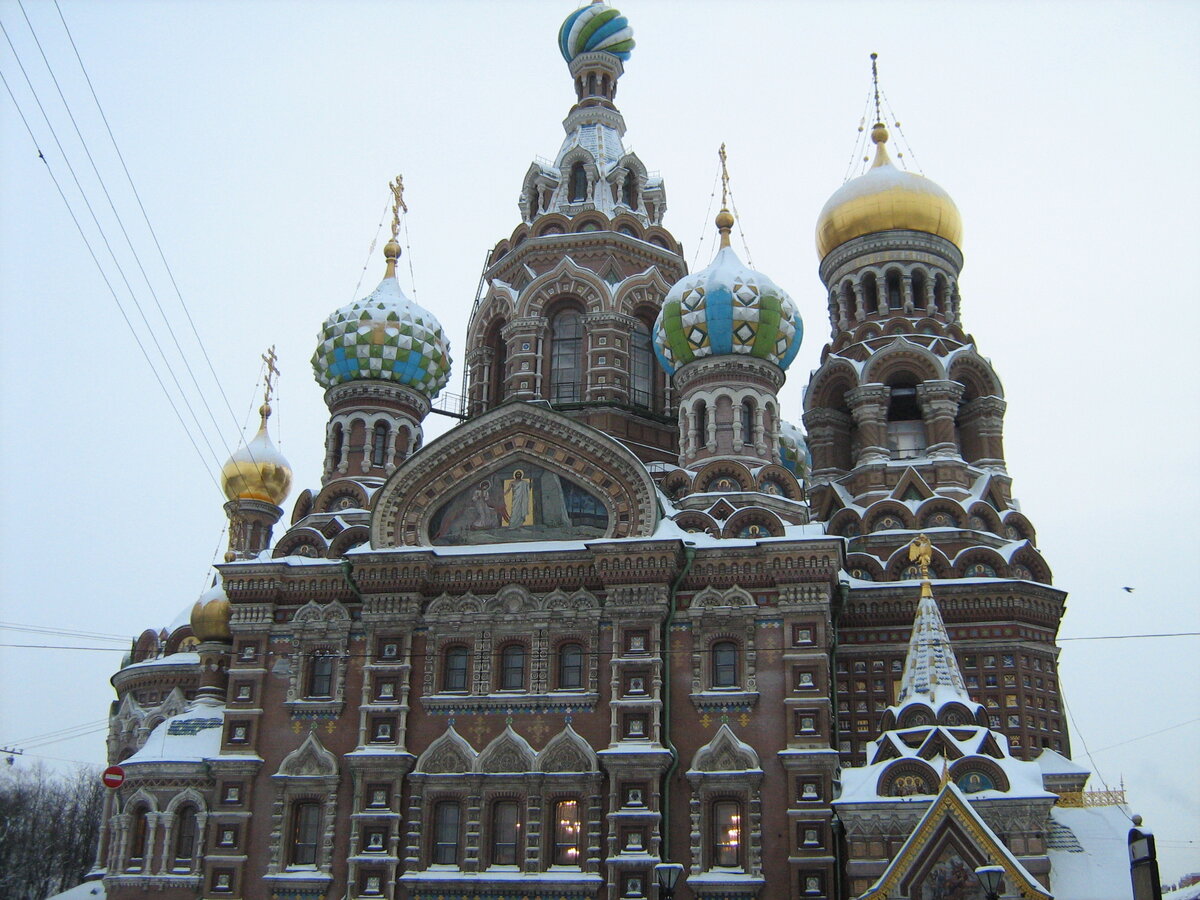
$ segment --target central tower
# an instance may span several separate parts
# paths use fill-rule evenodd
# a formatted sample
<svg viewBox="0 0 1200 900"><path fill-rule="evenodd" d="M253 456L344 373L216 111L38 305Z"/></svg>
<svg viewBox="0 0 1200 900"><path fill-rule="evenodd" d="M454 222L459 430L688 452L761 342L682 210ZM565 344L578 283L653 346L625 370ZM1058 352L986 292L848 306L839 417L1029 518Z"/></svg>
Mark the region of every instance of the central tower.
<svg viewBox="0 0 1200 900"><path fill-rule="evenodd" d="M668 288L687 272L678 241L660 225L667 206L663 180L622 144L627 126L613 99L634 43L626 18L600 1L574 11L561 25L557 41L572 78L576 100L563 123L566 136L553 162L537 159L527 170L519 199L521 224L491 251L483 275L484 292L476 300L467 331L467 413L473 417L509 399L546 402L626 443L644 461L674 461L679 453L674 402L668 381L655 363L650 333Z"/></svg>

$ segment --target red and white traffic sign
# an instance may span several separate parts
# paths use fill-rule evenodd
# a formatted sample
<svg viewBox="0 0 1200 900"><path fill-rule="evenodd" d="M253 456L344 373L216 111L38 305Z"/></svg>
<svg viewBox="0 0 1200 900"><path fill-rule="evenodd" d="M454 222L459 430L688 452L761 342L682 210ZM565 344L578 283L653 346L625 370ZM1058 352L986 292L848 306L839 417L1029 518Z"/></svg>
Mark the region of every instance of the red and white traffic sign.
<svg viewBox="0 0 1200 900"><path fill-rule="evenodd" d="M123 783L125 779L125 771L120 765L114 765L105 769L101 776L103 785L110 789L115 789L120 787Z"/></svg>

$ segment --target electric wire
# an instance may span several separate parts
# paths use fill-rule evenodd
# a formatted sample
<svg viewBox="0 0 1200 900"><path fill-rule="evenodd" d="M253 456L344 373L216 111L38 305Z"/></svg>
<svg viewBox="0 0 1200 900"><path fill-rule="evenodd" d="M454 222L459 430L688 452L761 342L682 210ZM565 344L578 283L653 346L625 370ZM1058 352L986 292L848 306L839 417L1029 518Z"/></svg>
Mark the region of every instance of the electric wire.
<svg viewBox="0 0 1200 900"><path fill-rule="evenodd" d="M207 364L209 371L231 417L236 422L236 416L197 328L174 275L124 158L74 39L57 0L53 1L79 66L121 166L168 277L199 349Z"/></svg>
<svg viewBox="0 0 1200 900"><path fill-rule="evenodd" d="M105 197L137 267L163 322L165 328L185 369L191 380L193 386L213 426L224 445L227 456L231 456L233 452L225 438L222 430L210 406L203 390L200 386L193 369L166 314L161 302L131 238L104 179L100 172L86 140L83 135L69 103L63 91L60 83L48 58L36 31L23 5L23 0L18 0L18 5L26 22L31 34L56 90L82 148L91 166L100 187ZM135 296L134 301L144 325L154 338L154 331ZM174 378L174 372L161 347L158 347L164 363ZM176 386L181 395L185 395L182 385L176 380ZM204 430L195 414L194 417L198 428L203 432ZM253 462L253 454L247 449L248 454ZM156 347L158 345L157 337L155 338ZM131 187L134 185L130 178ZM115 138L113 144L116 149ZM17 52L13 47L14 54ZM97 108L99 104L97 99ZM119 157L119 148L117 148ZM134 191L136 196L136 187ZM132 296L132 287L130 291ZM182 295L180 299L182 304Z"/></svg>
<svg viewBox="0 0 1200 900"><path fill-rule="evenodd" d="M220 461L212 447L196 414L173 369L164 352L156 334L149 322L122 266L103 227L100 223L94 208L75 171L33 83L18 53L10 35L1 21L0 28L5 37L32 96L41 113L53 140L58 149L100 237L104 244L123 283L149 334L150 339L158 353L180 396L180 400L191 416L209 452L219 468ZM123 318L140 345L142 345L140 338L138 338L131 322L106 275L105 280L118 304L121 309ZM151 366L165 392L166 387L152 361ZM33 132L22 112L21 117L33 139ZM76 219L76 223L82 237L83 230L72 210L72 217ZM65 202L67 202L65 195L55 178L56 185ZM9 93L15 105L17 104L14 92L8 87ZM49 163L38 147L39 155L49 168ZM92 256L99 268L100 264L93 251ZM191 434L190 427L184 424L185 429ZM148 362L151 360L142 346ZM85 241L91 250L91 245L84 236ZM39 143L34 139L35 146ZM213 474L209 469L210 478ZM198 447L193 438L193 444ZM212 479L216 485L216 478Z"/></svg>
<svg viewBox="0 0 1200 900"><path fill-rule="evenodd" d="M0 71L0 78L30 136L39 157L43 161L60 197L73 221L88 252L143 356L175 415L199 458L202 466L217 490L222 491L213 471L181 414L175 401L154 364L144 344L134 328L111 283L60 183L42 152L38 141L17 101L7 78ZM0 22L0 31L4 26Z"/></svg>
<svg viewBox="0 0 1200 900"><path fill-rule="evenodd" d="M4 622L0 622L0 629L41 634L45 634L68 637L76 637L94 640L103 640L119 642L123 645L129 643L130 637L106 633L77 630L52 628L43 626Z"/></svg>

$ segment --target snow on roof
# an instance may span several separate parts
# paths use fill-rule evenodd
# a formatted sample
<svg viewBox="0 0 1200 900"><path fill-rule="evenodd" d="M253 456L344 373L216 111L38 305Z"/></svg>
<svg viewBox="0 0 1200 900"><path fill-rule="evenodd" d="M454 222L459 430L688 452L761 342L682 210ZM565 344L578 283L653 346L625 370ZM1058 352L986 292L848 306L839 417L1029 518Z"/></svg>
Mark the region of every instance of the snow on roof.
<svg viewBox="0 0 1200 900"><path fill-rule="evenodd" d="M83 882L67 890L46 899L48 900L106 900L106 891L102 879Z"/></svg>
<svg viewBox="0 0 1200 900"><path fill-rule="evenodd" d="M123 766L134 766L146 763L177 762L198 762L221 755L220 748L223 731L225 708L223 704L197 704L193 709L165 720L156 727L138 752L124 761Z"/></svg>
<svg viewBox="0 0 1200 900"><path fill-rule="evenodd" d="M1052 825L1047 835L1048 855L1051 861L1050 886L1056 900L1130 900L1132 893L1127 841L1131 821L1120 806L1076 808L1055 807L1051 810Z"/></svg>
<svg viewBox="0 0 1200 900"><path fill-rule="evenodd" d="M179 652L134 663L124 667L121 671L126 672L137 668L170 665L199 665L200 660L198 652Z"/></svg>
<svg viewBox="0 0 1200 900"><path fill-rule="evenodd" d="M966 687L938 606L934 598L931 586L927 580L923 585L912 629L897 701L893 708L896 715L911 702L923 702L937 711L950 702L960 703L972 710L978 709L980 705L971 699Z"/></svg>
<svg viewBox="0 0 1200 900"><path fill-rule="evenodd" d="M1091 774L1091 770L1049 748L1044 748L1040 754L1034 761L1045 775L1073 774Z"/></svg>
<svg viewBox="0 0 1200 900"><path fill-rule="evenodd" d="M1189 886L1176 889L1176 890L1163 894L1161 900L1200 900L1200 881Z"/></svg>

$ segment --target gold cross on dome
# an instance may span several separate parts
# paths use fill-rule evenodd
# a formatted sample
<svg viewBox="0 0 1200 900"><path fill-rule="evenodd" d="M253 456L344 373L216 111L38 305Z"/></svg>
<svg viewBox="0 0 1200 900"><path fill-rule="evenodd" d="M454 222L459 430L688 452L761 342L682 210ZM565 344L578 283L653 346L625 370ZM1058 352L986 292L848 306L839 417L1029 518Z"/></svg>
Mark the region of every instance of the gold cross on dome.
<svg viewBox="0 0 1200 900"><path fill-rule="evenodd" d="M403 175L397 175L395 179L388 185L393 196L393 202L392 209L393 213L392 228L392 235L393 239L397 238L399 229L399 216L402 209L406 214L408 210L403 198L404 188L403 179Z"/></svg>
<svg viewBox="0 0 1200 900"><path fill-rule="evenodd" d="M264 392L264 402L269 404L274 388L274 379L281 373L276 365L277 357L274 345L272 345L267 352L260 357L266 365L266 382Z"/></svg>
<svg viewBox="0 0 1200 900"><path fill-rule="evenodd" d="M728 190L729 174L728 176L726 146L724 142L720 145L719 154L721 169L722 195L722 208L727 208Z"/></svg>

